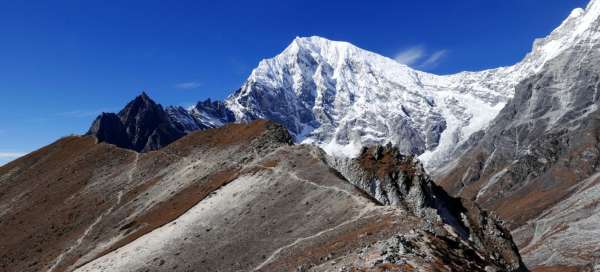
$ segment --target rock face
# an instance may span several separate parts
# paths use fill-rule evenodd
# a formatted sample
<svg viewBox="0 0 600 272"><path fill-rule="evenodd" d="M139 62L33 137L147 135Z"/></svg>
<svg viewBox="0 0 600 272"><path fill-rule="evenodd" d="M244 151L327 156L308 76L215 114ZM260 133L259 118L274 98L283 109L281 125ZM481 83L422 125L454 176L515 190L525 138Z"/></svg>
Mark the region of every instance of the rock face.
<svg viewBox="0 0 600 272"><path fill-rule="evenodd" d="M96 136L99 141L110 143L122 147L144 152L158 149L182 137L184 134L182 130L175 126L163 108L150 99L144 92L126 105L126 107L117 114L108 114L104 113L95 120L87 134Z"/></svg>
<svg viewBox="0 0 600 272"><path fill-rule="evenodd" d="M328 156L328 162L353 184L360 188L383 204L403 207L419 217L426 218L428 222L436 222L451 227L453 231L466 240L473 242L480 252L485 252L486 256L493 256L494 259L503 261L502 266L516 269L523 266L516 249L513 245L509 232L493 217L486 212L480 210L478 206L468 201L451 197L440 187L433 182L425 172L421 163L413 156L403 156L397 148L390 144L384 147L380 146L369 148L364 148L356 159L343 159Z"/></svg>
<svg viewBox="0 0 600 272"><path fill-rule="evenodd" d="M267 121L260 121L247 124L236 124L190 134L157 151L139 153L96 141L92 136L66 138L0 168L0 232L2 240L0 251L0 271L329 271L524 271L513 243L500 244L480 243L471 238L466 238L452 225L421 214L417 210L399 205L385 206L347 180L329 165L323 151L311 145L292 145L292 138L285 128ZM402 163L384 166L385 158L373 164L374 169L393 169L422 188L423 209L438 209L429 207L441 195L418 170L398 168L408 161L397 155ZM470 219L469 213L480 214L479 222L498 227L498 222L453 199L452 210L462 211ZM477 225L460 225L473 236ZM510 240L500 228L493 227L484 231L495 229L500 236Z"/></svg>
<svg viewBox="0 0 600 272"><path fill-rule="evenodd" d="M479 134L461 149L460 158L437 174L441 184L453 194L475 200L485 208L494 210L510 223L526 263L531 267L573 267L583 269L598 269L600 246L598 231L600 194L596 194L598 187L598 173L600 169L600 113L599 109L600 65L600 1L593 0L585 10L575 10L563 25L552 34L553 39L537 42L541 44L553 44L558 48L564 47L534 75L519 83L515 96L491 124L488 130Z"/></svg>
<svg viewBox="0 0 600 272"><path fill-rule="evenodd" d="M93 135L101 142L107 142L123 148L132 148L132 144L129 138L130 138L126 130L126 129L118 115L113 113L103 113L96 118L89 130L88 134Z"/></svg>

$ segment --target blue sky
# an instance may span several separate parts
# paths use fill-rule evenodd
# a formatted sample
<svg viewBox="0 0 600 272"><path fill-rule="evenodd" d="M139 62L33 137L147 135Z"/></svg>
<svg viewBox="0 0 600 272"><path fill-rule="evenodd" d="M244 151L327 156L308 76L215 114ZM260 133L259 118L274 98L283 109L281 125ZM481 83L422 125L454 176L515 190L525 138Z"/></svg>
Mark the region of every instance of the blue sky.
<svg viewBox="0 0 600 272"><path fill-rule="evenodd" d="M587 0L507 0L353 1L159 1L155 0L135 1L0 1L0 146L0 165L19 154L33 151L65 135L83 133L97 114L102 111L116 111L143 90L163 105L189 105L206 98L222 99L237 88L261 59L274 56L286 47L294 37L317 35L331 39L348 41L358 46L402 61L420 69L442 74L466 70L477 70L512 64L520 60L530 49L534 38L548 35L575 7L585 7Z"/></svg>

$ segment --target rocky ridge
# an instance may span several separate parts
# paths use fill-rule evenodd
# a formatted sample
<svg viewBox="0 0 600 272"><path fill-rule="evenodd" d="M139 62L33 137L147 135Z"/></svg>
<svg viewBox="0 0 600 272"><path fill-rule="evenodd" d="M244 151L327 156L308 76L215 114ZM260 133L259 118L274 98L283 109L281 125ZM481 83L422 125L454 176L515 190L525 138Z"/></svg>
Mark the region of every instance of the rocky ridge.
<svg viewBox="0 0 600 272"><path fill-rule="evenodd" d="M389 144L385 146L377 146L363 149L358 157L354 159L348 159L326 156L328 163L338 170L347 180L385 205L399 206L422 218L426 218L426 222L435 222L450 228L455 233L474 244L478 249L497 260L510 261L502 265L516 268L525 266L520 261L516 247L511 247L512 242L509 232L496 217L482 210L475 204L467 200L451 197L426 174L421 163L413 156L402 155L396 147ZM434 229L429 230L435 233Z"/></svg>
<svg viewBox="0 0 600 272"><path fill-rule="evenodd" d="M285 128L268 121L259 121L246 124L234 124L190 134L158 150L140 153L99 142L92 136L66 138L0 168L0 232L5 236L0 251L0 266L3 271L231 271L353 271L357 270L420 271L453 271L464 269L471 271L524 271L513 243L508 243L502 249L482 246L458 234L451 225L435 220L402 206L386 206L348 181L328 164L326 154L317 147L306 145L292 145L292 138ZM497 222L491 217L481 217L489 222ZM476 232L473 226L464 226L472 233ZM430 199L429 191L423 191L424 198ZM493 254L506 251L513 254ZM465 205L460 210L471 209Z"/></svg>

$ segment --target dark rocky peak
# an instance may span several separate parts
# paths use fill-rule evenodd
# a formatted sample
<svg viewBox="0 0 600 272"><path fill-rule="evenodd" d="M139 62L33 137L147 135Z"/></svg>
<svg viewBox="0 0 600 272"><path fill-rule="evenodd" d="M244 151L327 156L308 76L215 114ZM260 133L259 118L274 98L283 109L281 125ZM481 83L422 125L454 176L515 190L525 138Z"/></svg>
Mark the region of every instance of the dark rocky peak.
<svg viewBox="0 0 600 272"><path fill-rule="evenodd" d="M185 135L185 132L173 125L168 115L161 105L154 102L144 91L143 93L130 102L117 114L103 114L97 118L88 134L96 136L100 142L105 142L114 144L120 147L127 148L140 152L144 152L158 149L169 144Z"/></svg>
<svg viewBox="0 0 600 272"><path fill-rule="evenodd" d="M450 230L462 238L471 242L477 248L500 262L499 265L510 267L517 271L525 267L522 262L513 243L509 232L496 217L481 209L471 201L452 197L441 187L435 184L425 171L421 163L415 156L402 154L397 147L389 144L385 146L364 147L357 158L351 159L326 156L328 163L337 170L350 182L370 195L382 204L403 207L408 211L432 223L430 231L434 233L444 233ZM440 223L446 226L444 230L440 230L435 223Z"/></svg>
<svg viewBox="0 0 600 272"><path fill-rule="evenodd" d="M137 122L152 122L156 123L161 121L165 117L164 112L162 106L156 103L143 91L142 94L138 96L133 100L126 105L118 114L123 123L127 125L128 128L135 126Z"/></svg>
<svg viewBox="0 0 600 272"><path fill-rule="evenodd" d="M143 93L130 102L124 109L119 112L119 116L125 128L131 142L132 149L139 151L148 151L157 149L183 136L184 133L172 125L167 114L161 106L153 101L144 91Z"/></svg>
<svg viewBox="0 0 600 272"><path fill-rule="evenodd" d="M87 133L89 135L95 135L99 142L108 142L122 148L131 148L128 135L127 134L125 128L121 122L119 116L113 113L103 113L96 118L92 125Z"/></svg>

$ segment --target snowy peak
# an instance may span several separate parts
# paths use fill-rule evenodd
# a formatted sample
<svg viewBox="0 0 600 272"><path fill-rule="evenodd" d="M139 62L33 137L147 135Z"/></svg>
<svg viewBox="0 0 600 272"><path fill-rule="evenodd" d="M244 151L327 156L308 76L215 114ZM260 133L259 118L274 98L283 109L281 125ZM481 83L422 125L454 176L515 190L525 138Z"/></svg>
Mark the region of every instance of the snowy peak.
<svg viewBox="0 0 600 272"><path fill-rule="evenodd" d="M284 76L294 73L298 74L295 79L299 79L299 76L310 76L317 72L317 67L326 65L334 72L341 73L348 69L359 68L364 68L368 72L373 72L387 74L389 70L395 74L388 75L388 77L396 80L402 80L416 72L407 66L399 63L391 59L360 48L346 42L329 40L318 36L310 37L297 37L291 43L282 53L271 59L267 59L260 62L258 66L252 73L248 80L258 82L269 84L276 84L288 79ZM367 64L363 67L353 66L353 64ZM405 75L397 75L400 71ZM298 83L293 81L289 83Z"/></svg>
<svg viewBox="0 0 600 272"><path fill-rule="evenodd" d="M346 42L333 41L319 37L296 38L280 55L261 61L238 92L228 98L227 105L234 113L237 121L248 121L261 118L274 120L286 126L299 142L318 144L331 154L354 157L359 152L361 146L392 143L405 153L422 154L428 151L433 152L443 142L445 150L468 136L492 119L511 94L504 88L472 88L463 82L479 81L468 74L459 77L439 76L415 70L392 59L360 48Z"/></svg>
<svg viewBox="0 0 600 272"><path fill-rule="evenodd" d="M581 8L574 9L568 17L563 21L561 25L557 28L547 37L535 41L532 52L525 58L524 63L534 66L536 71L540 70L546 62L556 57L568 49L573 48L577 45L584 43L588 45L598 41L600 37L599 25L600 19L600 1L594 0L590 2L585 10Z"/></svg>

